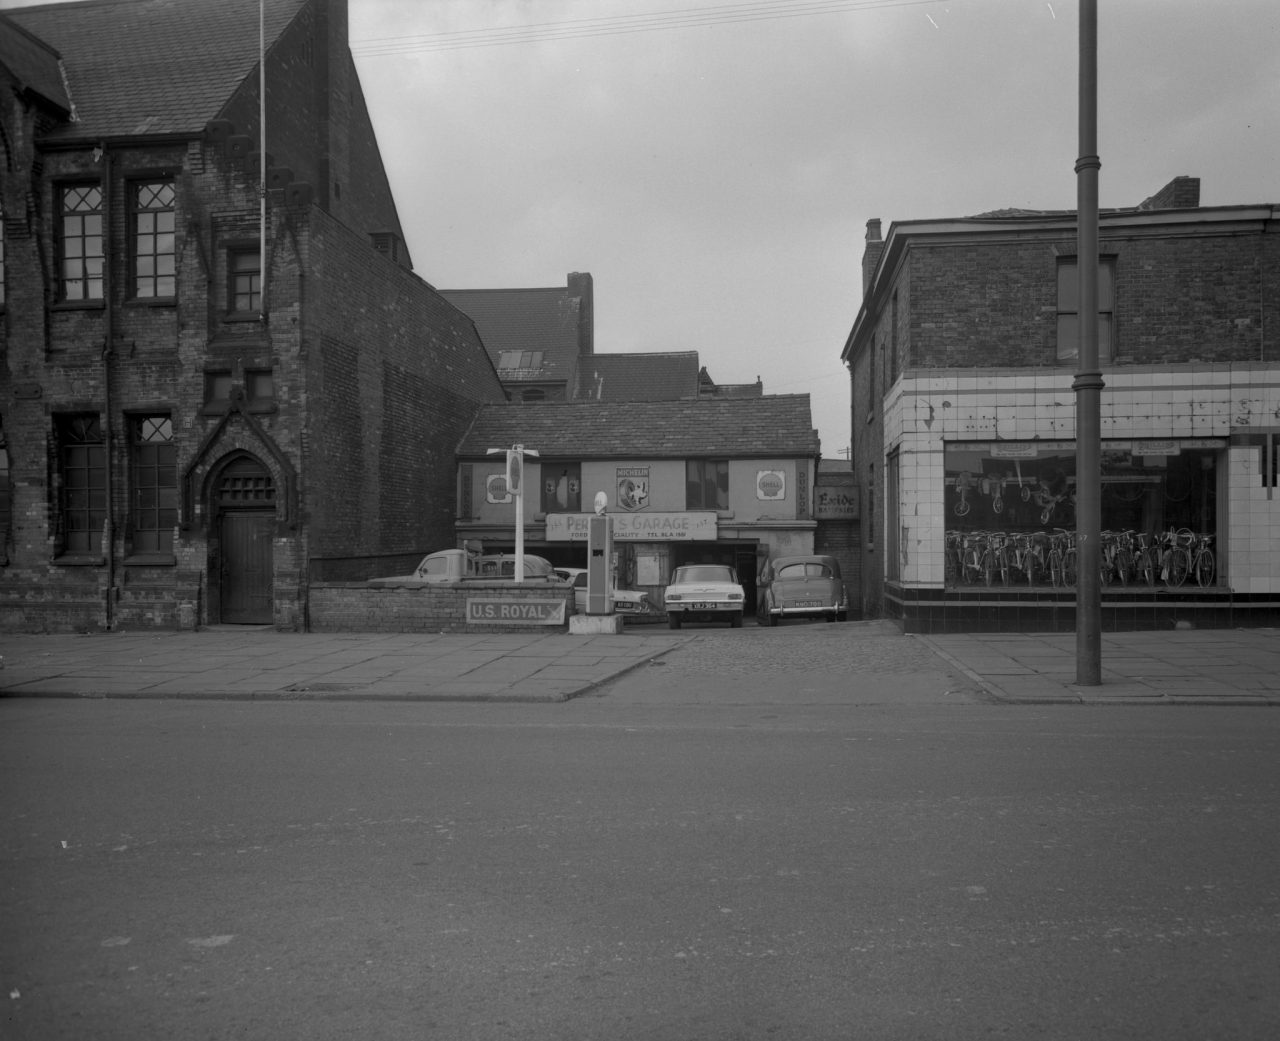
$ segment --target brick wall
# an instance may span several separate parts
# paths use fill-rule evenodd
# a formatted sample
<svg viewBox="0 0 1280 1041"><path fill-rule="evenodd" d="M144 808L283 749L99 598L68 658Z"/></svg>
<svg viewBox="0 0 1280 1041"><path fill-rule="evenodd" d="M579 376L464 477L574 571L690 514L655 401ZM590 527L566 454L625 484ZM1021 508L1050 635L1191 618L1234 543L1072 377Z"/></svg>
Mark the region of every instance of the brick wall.
<svg viewBox="0 0 1280 1041"><path fill-rule="evenodd" d="M573 588L530 583L470 581L460 586L452 585L372 588L363 583L312 583L309 609L309 630L313 632L510 632L531 631L544 632L567 631L569 616L575 612ZM566 602L565 623L559 626L533 625L485 625L467 622L465 610L467 597L500 597L505 600L557 599Z"/></svg>

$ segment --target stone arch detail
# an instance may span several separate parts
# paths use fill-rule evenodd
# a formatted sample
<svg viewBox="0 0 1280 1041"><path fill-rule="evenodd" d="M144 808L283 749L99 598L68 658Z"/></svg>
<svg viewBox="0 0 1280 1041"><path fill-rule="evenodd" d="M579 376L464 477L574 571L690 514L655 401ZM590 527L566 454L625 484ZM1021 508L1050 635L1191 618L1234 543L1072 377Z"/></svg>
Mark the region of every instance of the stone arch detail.
<svg viewBox="0 0 1280 1041"><path fill-rule="evenodd" d="M206 437L183 473L182 528L202 529L208 524L211 511L217 505L209 498L217 493L211 481L235 458L250 457L261 465L270 475L275 487L275 518L278 525L289 530L296 530L298 525L297 480L295 469L279 446L245 408L242 396L238 395Z"/></svg>

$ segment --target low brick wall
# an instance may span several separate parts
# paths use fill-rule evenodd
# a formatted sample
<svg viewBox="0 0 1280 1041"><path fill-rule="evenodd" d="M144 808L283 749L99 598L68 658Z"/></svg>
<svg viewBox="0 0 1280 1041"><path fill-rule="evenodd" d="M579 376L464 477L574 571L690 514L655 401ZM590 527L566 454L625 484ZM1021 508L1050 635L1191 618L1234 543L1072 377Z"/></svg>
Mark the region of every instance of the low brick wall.
<svg viewBox="0 0 1280 1041"><path fill-rule="evenodd" d="M364 583L312 583L309 589L308 630L314 632L568 632L568 618L574 613L574 590L565 584L517 583L507 580L467 581L457 585L385 585L373 588ZM515 617L489 622L467 620L467 600L481 600L518 605L523 601L558 601L565 604L561 622L554 624L526 621Z"/></svg>

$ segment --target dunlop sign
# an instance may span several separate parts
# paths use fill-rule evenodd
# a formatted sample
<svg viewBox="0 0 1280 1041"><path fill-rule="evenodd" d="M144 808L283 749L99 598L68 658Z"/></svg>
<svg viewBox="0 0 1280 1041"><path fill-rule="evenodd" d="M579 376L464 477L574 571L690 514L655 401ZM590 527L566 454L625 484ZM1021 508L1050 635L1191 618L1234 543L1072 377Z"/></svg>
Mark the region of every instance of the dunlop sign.
<svg viewBox="0 0 1280 1041"><path fill-rule="evenodd" d="M513 599L495 598L466 598L466 622L502 625L561 625L565 623L566 603L562 600Z"/></svg>

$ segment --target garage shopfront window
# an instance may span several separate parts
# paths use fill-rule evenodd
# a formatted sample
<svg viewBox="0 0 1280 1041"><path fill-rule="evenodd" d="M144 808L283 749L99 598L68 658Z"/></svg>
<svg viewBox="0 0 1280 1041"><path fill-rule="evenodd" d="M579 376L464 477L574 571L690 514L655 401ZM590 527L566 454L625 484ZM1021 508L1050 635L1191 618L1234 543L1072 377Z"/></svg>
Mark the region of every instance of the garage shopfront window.
<svg viewBox="0 0 1280 1041"><path fill-rule="evenodd" d="M1074 441L1053 442L953 443L945 447L945 526L950 544L967 535L1006 537L1073 532L1076 528L1076 462ZM1227 442L1214 439L1103 441L1101 456L1101 526L1104 532L1132 533L1155 545L1166 532L1179 531L1210 540L1216 535L1219 462Z"/></svg>

